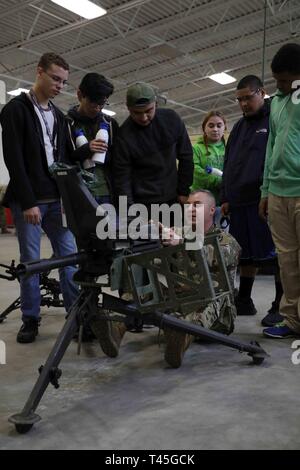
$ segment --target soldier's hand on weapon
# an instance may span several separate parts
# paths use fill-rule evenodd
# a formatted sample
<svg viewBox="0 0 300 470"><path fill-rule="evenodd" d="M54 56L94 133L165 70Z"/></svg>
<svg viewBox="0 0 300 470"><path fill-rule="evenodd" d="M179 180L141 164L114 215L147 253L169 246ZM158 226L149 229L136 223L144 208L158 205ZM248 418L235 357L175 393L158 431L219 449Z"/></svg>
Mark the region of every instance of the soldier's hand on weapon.
<svg viewBox="0 0 300 470"><path fill-rule="evenodd" d="M259 215L263 220L267 220L268 212L268 199L269 198L265 197L261 199L259 205Z"/></svg>
<svg viewBox="0 0 300 470"><path fill-rule="evenodd" d="M162 225L164 224L159 223L159 225L160 237L164 246L176 246L182 242L183 240L176 232L173 228L167 228Z"/></svg>
<svg viewBox="0 0 300 470"><path fill-rule="evenodd" d="M229 203L225 202L227 203L223 203L221 206L221 213L224 217L225 216L229 215L230 210L229 207Z"/></svg>
<svg viewBox="0 0 300 470"><path fill-rule="evenodd" d="M89 147L92 152L106 152L108 148L108 146L106 142L102 140L98 139L95 139L89 142Z"/></svg>
<svg viewBox="0 0 300 470"><path fill-rule="evenodd" d="M41 214L39 207L33 207L29 209L23 211L23 214L25 222L31 224L35 225L39 225L40 224L42 219Z"/></svg>

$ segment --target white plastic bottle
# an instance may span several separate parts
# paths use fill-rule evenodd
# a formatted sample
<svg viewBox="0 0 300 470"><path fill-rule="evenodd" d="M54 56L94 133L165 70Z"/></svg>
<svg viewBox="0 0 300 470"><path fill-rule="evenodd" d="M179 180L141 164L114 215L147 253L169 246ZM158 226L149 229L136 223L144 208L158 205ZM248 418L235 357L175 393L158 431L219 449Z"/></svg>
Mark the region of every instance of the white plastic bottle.
<svg viewBox="0 0 300 470"><path fill-rule="evenodd" d="M79 129L75 131L76 141L76 147L78 148L89 142L88 141L87 138L86 138L82 129Z"/></svg>
<svg viewBox="0 0 300 470"><path fill-rule="evenodd" d="M82 129L79 129L75 131L76 141L76 147L78 148L88 143L88 139L86 138ZM88 158L83 161L83 168L86 169L92 168L95 167L95 163L92 161L93 160Z"/></svg>
<svg viewBox="0 0 300 470"><path fill-rule="evenodd" d="M220 170L216 168L212 167L208 165L205 168L206 173L209 174L218 176L222 177L223 176L223 172Z"/></svg>
<svg viewBox="0 0 300 470"><path fill-rule="evenodd" d="M101 122L97 133L95 139L99 139L103 141L107 144L108 144L109 138L109 124L104 122ZM92 158L93 162L103 164L105 163L106 153L107 152L95 152Z"/></svg>

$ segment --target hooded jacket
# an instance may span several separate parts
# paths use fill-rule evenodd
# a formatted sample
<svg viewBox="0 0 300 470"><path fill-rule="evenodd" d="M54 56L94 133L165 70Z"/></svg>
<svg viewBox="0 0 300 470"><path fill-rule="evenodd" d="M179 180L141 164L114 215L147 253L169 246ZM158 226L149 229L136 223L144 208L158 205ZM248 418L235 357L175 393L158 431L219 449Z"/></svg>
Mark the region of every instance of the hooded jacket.
<svg viewBox="0 0 300 470"><path fill-rule="evenodd" d="M206 148L203 135L202 137L201 135L197 142L193 147L194 173L194 178L191 190L206 189L210 190L218 201L219 197L219 193L222 180L222 177L216 175L208 174L205 169L207 165L223 171L225 149L225 145L223 141L215 143L208 143Z"/></svg>
<svg viewBox="0 0 300 470"><path fill-rule="evenodd" d="M235 124L231 132L226 146L223 176L221 191L221 203L227 202L233 206L244 206L258 203L261 197L260 188L263 178L266 149L269 131L269 124L270 104L266 100L263 107L254 115L248 117L244 116Z"/></svg>
<svg viewBox="0 0 300 470"><path fill-rule="evenodd" d="M269 192L278 196L287 197L300 197L300 88L291 94L284 95L278 90L272 101L270 119L270 131L266 154L266 159L263 184L262 187L262 197L267 197Z"/></svg>
<svg viewBox="0 0 300 470"><path fill-rule="evenodd" d="M78 113L78 105L71 108L68 113L68 121L70 125L74 148L71 157L74 162L76 161L83 165L84 160L92 158L93 154L89 147L89 143L85 144L78 148L76 148L76 131L81 130L83 131L85 136L89 142L95 138L101 122L106 122L110 125L108 148L104 165L97 165L96 174L99 181L99 185L93 192L94 196L102 196L112 192L112 179L111 175L112 153L113 145L117 136L119 127L117 121L106 116L102 113L99 113L95 118L91 118Z"/></svg>
<svg viewBox="0 0 300 470"><path fill-rule="evenodd" d="M31 101L24 92L21 95L11 100L3 109L0 116L0 120L2 128L2 136L4 160L9 173L10 179L6 193L3 201L3 205L8 207L10 202L14 201L20 204L22 211L36 206L39 201L46 200L59 199L59 193L55 180L51 177L48 167L44 143L42 128ZM57 150L56 161L69 163L70 141L65 118L63 114L58 108L53 105L57 120Z"/></svg>

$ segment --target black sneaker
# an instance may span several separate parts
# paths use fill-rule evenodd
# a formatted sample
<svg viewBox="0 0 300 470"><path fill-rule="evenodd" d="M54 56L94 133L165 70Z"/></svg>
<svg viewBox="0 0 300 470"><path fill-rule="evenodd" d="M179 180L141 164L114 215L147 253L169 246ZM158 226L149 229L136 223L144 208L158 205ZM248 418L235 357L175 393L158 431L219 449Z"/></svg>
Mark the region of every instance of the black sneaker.
<svg viewBox="0 0 300 470"><path fill-rule="evenodd" d="M237 315L240 316L248 316L255 315L257 311L255 307L252 299L246 298L236 297L235 300L235 304L237 311Z"/></svg>
<svg viewBox="0 0 300 470"><path fill-rule="evenodd" d="M39 320L35 318L31 317L28 317L28 319L23 320L23 324L18 332L16 340L20 343L30 343L34 342L38 333Z"/></svg>
<svg viewBox="0 0 300 470"><path fill-rule="evenodd" d="M279 313L279 304L273 300L271 308L268 310L268 314L262 319L261 323L263 326L270 327L282 322L284 320L283 316Z"/></svg>

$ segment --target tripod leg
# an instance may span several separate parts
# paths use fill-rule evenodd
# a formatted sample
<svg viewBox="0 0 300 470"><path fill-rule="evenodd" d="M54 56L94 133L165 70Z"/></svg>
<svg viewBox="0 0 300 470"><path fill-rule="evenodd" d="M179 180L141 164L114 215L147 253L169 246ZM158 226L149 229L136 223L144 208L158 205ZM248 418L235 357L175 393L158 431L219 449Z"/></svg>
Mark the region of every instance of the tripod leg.
<svg viewBox="0 0 300 470"><path fill-rule="evenodd" d="M18 297L15 301L6 308L0 315L0 323L2 323L4 321L8 314L15 310L19 308L21 304L20 297Z"/></svg>
<svg viewBox="0 0 300 470"><path fill-rule="evenodd" d="M154 312L147 314L142 317L146 324L150 324L155 325L163 329L167 327L202 338L212 340L217 343L239 350L241 352L248 352L248 355L252 357L253 363L258 365L261 364L268 355L260 346L259 343L255 342L245 343L235 338L232 338L220 333L205 328L195 324L155 310ZM138 315L138 310L135 304L113 297L107 294L103 294L103 303L104 307L125 314L125 315L134 317Z"/></svg>
<svg viewBox="0 0 300 470"><path fill-rule="evenodd" d="M14 423L17 432L22 433L28 432L36 422L40 421L40 416L34 413L50 381L56 389L59 387L58 382L61 372L57 367L62 359L66 350L70 343L77 329L77 321L81 310L86 308L86 304L90 301L92 295L88 294L88 295L83 291L73 305L66 322L56 341L55 345L49 355L45 365L39 369L40 374L36 383L21 413L14 415L9 418L9 422Z"/></svg>
<svg viewBox="0 0 300 470"><path fill-rule="evenodd" d="M254 364L260 365L268 355L260 346L257 342L244 343L237 339L231 338L223 334L207 329L195 324L179 319L167 314L163 314L159 312L154 312L153 319L153 323L155 324L163 329L167 327L202 338L212 340L217 343L234 348L242 352L248 352L248 355L252 357Z"/></svg>

